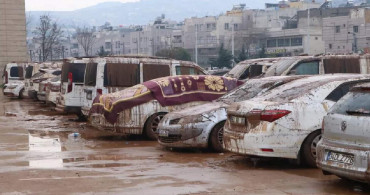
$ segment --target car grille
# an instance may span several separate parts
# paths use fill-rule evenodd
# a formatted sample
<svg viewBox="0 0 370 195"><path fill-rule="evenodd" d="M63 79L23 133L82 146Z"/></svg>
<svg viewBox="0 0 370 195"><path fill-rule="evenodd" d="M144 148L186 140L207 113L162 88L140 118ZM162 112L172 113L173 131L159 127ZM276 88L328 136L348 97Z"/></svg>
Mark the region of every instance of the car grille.
<svg viewBox="0 0 370 195"><path fill-rule="evenodd" d="M180 135L170 135L167 137L163 137L159 136L159 141L163 143L172 143L180 141L182 136Z"/></svg>

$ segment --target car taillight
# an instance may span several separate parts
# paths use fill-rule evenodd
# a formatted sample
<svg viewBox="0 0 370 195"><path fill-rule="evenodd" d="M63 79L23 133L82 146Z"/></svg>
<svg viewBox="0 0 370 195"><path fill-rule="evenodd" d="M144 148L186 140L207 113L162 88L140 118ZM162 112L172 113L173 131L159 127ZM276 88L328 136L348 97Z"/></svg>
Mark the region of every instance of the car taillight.
<svg viewBox="0 0 370 195"><path fill-rule="evenodd" d="M285 116L291 113L291 111L285 110L253 110L250 112L250 116L248 116L248 118L254 120L252 119L256 119L258 120L272 122Z"/></svg>
<svg viewBox="0 0 370 195"><path fill-rule="evenodd" d="M102 89L97 89L97 95L102 95Z"/></svg>
<svg viewBox="0 0 370 195"><path fill-rule="evenodd" d="M72 92L73 86L73 75L70 71L68 74L68 88L67 92L69 93Z"/></svg>
<svg viewBox="0 0 370 195"><path fill-rule="evenodd" d="M9 72L5 71L5 84L9 83L8 82L8 73Z"/></svg>

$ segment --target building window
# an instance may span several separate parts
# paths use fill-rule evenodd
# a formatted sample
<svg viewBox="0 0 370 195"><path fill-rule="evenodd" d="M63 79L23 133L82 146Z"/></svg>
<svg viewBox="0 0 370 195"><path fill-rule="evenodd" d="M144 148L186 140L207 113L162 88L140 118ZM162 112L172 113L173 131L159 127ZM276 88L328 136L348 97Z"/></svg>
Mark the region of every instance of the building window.
<svg viewBox="0 0 370 195"><path fill-rule="evenodd" d="M335 31L336 33L340 33L340 26L338 25L339 26L335 26Z"/></svg>
<svg viewBox="0 0 370 195"><path fill-rule="evenodd" d="M302 37L295 37L297 38L292 38L291 41L291 46L302 46L303 40L302 42Z"/></svg>
<svg viewBox="0 0 370 195"><path fill-rule="evenodd" d="M234 24L234 30L238 30L238 24Z"/></svg>
<svg viewBox="0 0 370 195"><path fill-rule="evenodd" d="M111 49L111 42L105 42L105 49Z"/></svg>
<svg viewBox="0 0 370 195"><path fill-rule="evenodd" d="M329 49L332 49L332 44L329 44Z"/></svg>
<svg viewBox="0 0 370 195"><path fill-rule="evenodd" d="M285 47L290 46L290 39L288 38L286 39L278 39L278 46L281 47Z"/></svg>
<svg viewBox="0 0 370 195"><path fill-rule="evenodd" d="M353 26L353 31L354 33L358 33L359 31L359 27L357 26Z"/></svg>
<svg viewBox="0 0 370 195"><path fill-rule="evenodd" d="M275 47L277 46L276 41L277 43L276 39L271 39L273 40L267 40L267 46L268 48Z"/></svg>
<svg viewBox="0 0 370 195"><path fill-rule="evenodd" d="M224 27L226 31L227 30L229 29L229 23L225 23Z"/></svg>

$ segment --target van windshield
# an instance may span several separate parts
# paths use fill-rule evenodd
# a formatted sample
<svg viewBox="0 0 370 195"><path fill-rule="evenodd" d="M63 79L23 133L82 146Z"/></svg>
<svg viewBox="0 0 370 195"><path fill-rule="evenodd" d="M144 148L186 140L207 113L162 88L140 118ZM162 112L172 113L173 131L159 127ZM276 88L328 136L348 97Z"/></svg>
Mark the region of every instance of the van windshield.
<svg viewBox="0 0 370 195"><path fill-rule="evenodd" d="M84 77L85 73L86 65L85 63L66 63L68 64L64 64L62 68L62 82L68 82L68 74L71 73L72 73L72 79L74 83L84 83Z"/></svg>
<svg viewBox="0 0 370 195"><path fill-rule="evenodd" d="M88 65L87 63L85 78L85 85L88 86L94 86L96 85L97 69L97 65L99 64L95 63L89 63Z"/></svg>

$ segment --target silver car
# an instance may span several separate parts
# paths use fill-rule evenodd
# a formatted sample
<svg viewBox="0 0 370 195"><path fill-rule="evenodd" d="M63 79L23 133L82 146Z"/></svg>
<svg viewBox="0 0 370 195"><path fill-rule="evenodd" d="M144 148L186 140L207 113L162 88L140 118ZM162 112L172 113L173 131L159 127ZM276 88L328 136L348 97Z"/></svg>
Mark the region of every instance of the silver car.
<svg viewBox="0 0 370 195"><path fill-rule="evenodd" d="M352 88L350 93L345 96L336 104L332 108L324 119L323 124L323 136L317 147L317 165L322 169L324 174L334 174L340 177L370 183L370 174L369 176L370 166L370 83L366 83Z"/></svg>

